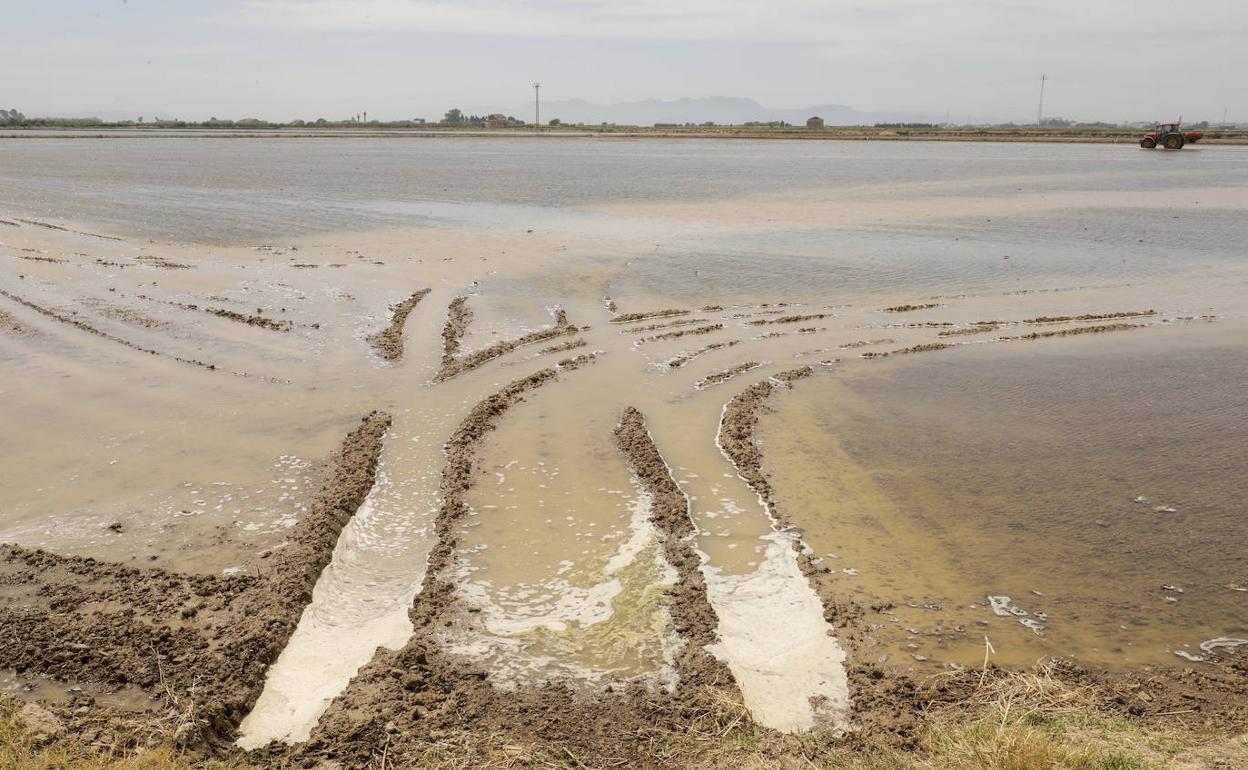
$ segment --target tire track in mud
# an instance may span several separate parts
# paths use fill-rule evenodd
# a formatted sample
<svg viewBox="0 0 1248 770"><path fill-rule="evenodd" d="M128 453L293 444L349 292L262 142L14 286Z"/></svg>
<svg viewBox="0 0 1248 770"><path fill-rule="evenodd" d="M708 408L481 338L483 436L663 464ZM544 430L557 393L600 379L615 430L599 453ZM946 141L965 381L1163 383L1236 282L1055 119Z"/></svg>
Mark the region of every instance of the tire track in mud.
<svg viewBox="0 0 1248 770"><path fill-rule="evenodd" d="M427 288L417 291L406 299L392 307L392 315L391 322L388 327L365 338L381 358L390 361L396 361L402 357L404 350L403 330L408 316L428 293L432 290Z"/></svg>
<svg viewBox="0 0 1248 770"><path fill-rule="evenodd" d="M697 531L690 515L688 499L672 477L669 469L650 436L642 413L634 407L628 407L614 433L617 443L643 488L651 497L650 519L662 537L665 558L677 571L680 580L669 590L670 602L668 608L674 629L684 643L676 658L677 686L686 688L706 686L732 688L735 697L735 682L729 668L705 649L719 640L717 630L719 619L708 598L705 580L701 570L702 560L692 543Z"/></svg>
<svg viewBox="0 0 1248 770"><path fill-rule="evenodd" d="M448 307L448 317L442 333L444 348L441 367L432 379L437 384L477 368L518 348L551 340L559 337L579 333L581 329L568 321L566 313L562 308L555 308L553 325L514 339L501 341L483 349L461 355L462 340L473 317L472 312L467 306L465 297L456 297Z"/></svg>
<svg viewBox="0 0 1248 770"><path fill-rule="evenodd" d="M449 750L464 767L502 761L505 766L539 764L542 757L583 767L621 766L683 769L680 752L668 749L683 738L697 719L731 727L740 723L739 705L726 717L724 688L731 680L716 661L703 659L697 648L711 638L696 583L689 581L675 613L689 624L690 638L700 643L685 652L687 683L671 692L649 690L641 684L612 685L595 694L579 693L560 681L507 689L493 684L476 660L445 651L439 640L462 625L456 613L473 611L459 600L453 578L460 520L470 512L465 495L473 487L481 444L507 411L532 391L557 380L559 374L592 362L595 354L585 354L517 380L475 405L446 444L447 461L441 480L442 505L435 526L437 545L431 550L423 584L409 612L415 630L401 651L381 649L326 711L308 741L295 746L273 744L248 756L271 767L303 767L325 759L351 767L366 767L383 745L396 766L413 765ZM651 455L644 455L640 414L627 422L629 452L664 502L655 523L682 532L691 527L684 498L650 444ZM692 570L697 562L687 539L667 538L666 551Z"/></svg>
<svg viewBox="0 0 1248 770"><path fill-rule="evenodd" d="M103 331L80 320L65 315L25 299L0 288L0 295L29 308L45 316L83 331L143 353L162 357L213 371L219 370L216 365L163 352L153 349L144 347L131 341ZM242 372L234 372L240 376L251 376Z"/></svg>
<svg viewBox="0 0 1248 770"><path fill-rule="evenodd" d="M391 422L388 415L372 411L349 433L327 464L321 485L307 512L290 531L287 546L276 550L264 569L248 575L220 576L135 568L122 564L11 546L0 553L0 574L10 593L28 593L20 607L12 598L0 607L0 635L15 642L0 648L0 665L28 675L50 676L69 683L136 686L178 713L174 738L179 747L224 751L238 724L260 695L268 666L277 658L298 623L320 573L329 562L340 532L371 490L384 436ZM72 732L105 731L134 716L87 700L67 715Z"/></svg>

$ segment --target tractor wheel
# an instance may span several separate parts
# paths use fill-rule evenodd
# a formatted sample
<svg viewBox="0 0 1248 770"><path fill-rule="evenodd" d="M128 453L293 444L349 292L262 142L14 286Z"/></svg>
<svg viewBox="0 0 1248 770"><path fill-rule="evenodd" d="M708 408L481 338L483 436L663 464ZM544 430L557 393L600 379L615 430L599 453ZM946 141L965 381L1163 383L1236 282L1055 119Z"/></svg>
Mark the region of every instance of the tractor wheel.
<svg viewBox="0 0 1248 770"><path fill-rule="evenodd" d="M1156 140L1151 137L1144 137L1140 142L1140 147L1146 149L1152 149L1156 147Z"/></svg>
<svg viewBox="0 0 1248 770"><path fill-rule="evenodd" d="M1174 134L1167 137L1164 142L1164 148L1172 150L1177 150L1182 149L1185 143L1184 137L1180 134Z"/></svg>

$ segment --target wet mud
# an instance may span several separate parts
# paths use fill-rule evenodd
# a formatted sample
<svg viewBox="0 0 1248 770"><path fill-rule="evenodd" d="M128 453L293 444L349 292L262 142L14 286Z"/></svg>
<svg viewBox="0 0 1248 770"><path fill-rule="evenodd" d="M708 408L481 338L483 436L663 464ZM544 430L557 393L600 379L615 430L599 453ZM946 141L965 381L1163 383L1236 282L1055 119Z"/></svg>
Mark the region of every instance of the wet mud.
<svg viewBox="0 0 1248 770"><path fill-rule="evenodd" d="M1153 316L1158 313L1154 309L1139 311L1124 311L1108 313L1096 313L1076 315L1052 316L1043 316L1034 318L1024 319L1021 323L1032 324L1039 324L1060 323L1076 321L1096 321Z"/></svg>
<svg viewBox="0 0 1248 770"><path fill-rule="evenodd" d="M661 341L680 338L686 336L691 336L702 335L722 330L724 327L722 323L717 323L690 329L683 329L676 331L667 332L642 338L637 342L642 343Z"/></svg>
<svg viewBox="0 0 1248 770"><path fill-rule="evenodd" d="M723 342L713 343L692 351L681 353L665 362L668 368L681 368L685 366L693 360L702 355L720 349L735 346L741 342L738 340L731 340Z"/></svg>
<svg viewBox="0 0 1248 770"><path fill-rule="evenodd" d="M632 323L645 320L676 316L687 315L692 311L685 309L669 308L661 310L651 311L633 312L617 315L610 319L610 323L617 324Z"/></svg>
<svg viewBox="0 0 1248 770"><path fill-rule="evenodd" d="M761 362L750 361L722 370L709 374L695 383L695 388L701 390L727 381L745 372L750 371L761 366Z"/></svg>
<svg viewBox="0 0 1248 770"><path fill-rule="evenodd" d="M154 710L170 712L176 723L174 738L182 747L226 750L237 726L260 693L266 669L276 659L296 625L319 574L328 562L340 531L370 491L389 417L375 412L365 417L326 465L323 482L306 515L291 529L286 544L241 574L222 576L171 572L9 546L0 555L0 572L7 592L0 606L0 632L15 643L6 645L2 663L24 677L53 677L64 682L138 688L149 695ZM107 730L112 723L129 718L92 699L69 704L75 709L65 715L76 732Z"/></svg>
<svg viewBox="0 0 1248 770"><path fill-rule="evenodd" d="M800 322L812 320L821 320L830 317L831 314L825 313L816 313L814 314L803 314L783 316L777 318L763 319L748 322L747 325L752 326L761 326L775 324L784 324Z"/></svg>
<svg viewBox="0 0 1248 770"><path fill-rule="evenodd" d="M940 306L938 303L924 303L920 304L905 304L882 308L883 312L898 313L910 312L920 310L936 308Z"/></svg>
<svg viewBox="0 0 1248 770"><path fill-rule="evenodd" d="M1088 334L1095 334L1145 328L1143 324L1117 323L1112 324L1082 327L1078 327L1042 332L1035 332L1023 335L1001 337L1000 340L1034 340L1048 338L1074 336Z"/></svg>
<svg viewBox="0 0 1248 770"><path fill-rule="evenodd" d="M457 355L463 335L471 318L471 311L461 304L457 310L452 310L443 333L445 345L442 366L434 376L434 382L442 382L477 368L518 348L548 341L559 337L579 333L581 329L568 321L566 313L561 307L554 310L554 325L511 340L504 340L482 349L461 355Z"/></svg>
<svg viewBox="0 0 1248 770"><path fill-rule="evenodd" d="M407 318L419 303L431 290L426 288L416 292L406 299L392 307L392 315L390 324L384 329L368 337L367 340L377 354L384 359L390 361L398 360L402 357L404 348L403 331Z"/></svg>

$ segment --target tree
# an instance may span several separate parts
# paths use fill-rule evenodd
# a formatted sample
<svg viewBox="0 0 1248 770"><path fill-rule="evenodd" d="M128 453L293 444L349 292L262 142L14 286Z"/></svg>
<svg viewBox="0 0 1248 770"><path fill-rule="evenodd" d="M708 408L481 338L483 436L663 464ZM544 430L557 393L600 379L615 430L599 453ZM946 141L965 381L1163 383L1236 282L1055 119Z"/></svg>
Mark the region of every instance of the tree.
<svg viewBox="0 0 1248 770"><path fill-rule="evenodd" d="M560 119L556 118L550 120L548 124L552 127L562 126L562 122Z"/></svg>
<svg viewBox="0 0 1248 770"><path fill-rule="evenodd" d="M462 111L457 108L453 108L446 112L444 118L444 123L450 125L459 125L463 123L464 119Z"/></svg>

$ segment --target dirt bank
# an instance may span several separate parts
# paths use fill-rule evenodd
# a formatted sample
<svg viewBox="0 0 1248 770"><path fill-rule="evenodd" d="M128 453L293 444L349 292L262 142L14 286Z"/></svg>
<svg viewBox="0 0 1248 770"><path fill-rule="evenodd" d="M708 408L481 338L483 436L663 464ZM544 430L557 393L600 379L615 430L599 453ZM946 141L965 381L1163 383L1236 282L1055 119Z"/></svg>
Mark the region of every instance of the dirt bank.
<svg viewBox="0 0 1248 770"><path fill-rule="evenodd" d="M146 693L156 711L165 714L180 746L225 748L236 727L261 691L267 666L276 659L296 625L322 569L329 562L339 533L370 490L389 417L375 411L364 418L326 465L323 482L305 514L289 533L288 544L244 574L225 576L176 573L10 546L0 553L0 581L7 587L0 608L0 634L13 642L0 647L0 667L15 669L21 677L52 677L69 685L134 686ZM116 722L133 717L85 696L56 707L74 732L116 733Z"/></svg>
<svg viewBox="0 0 1248 770"><path fill-rule="evenodd" d="M407 317L430 291L427 287L416 292L406 299L391 307L392 315L390 324L384 329L371 335L366 338L377 354L384 359L391 361L399 360L402 356L404 350L403 331Z"/></svg>

